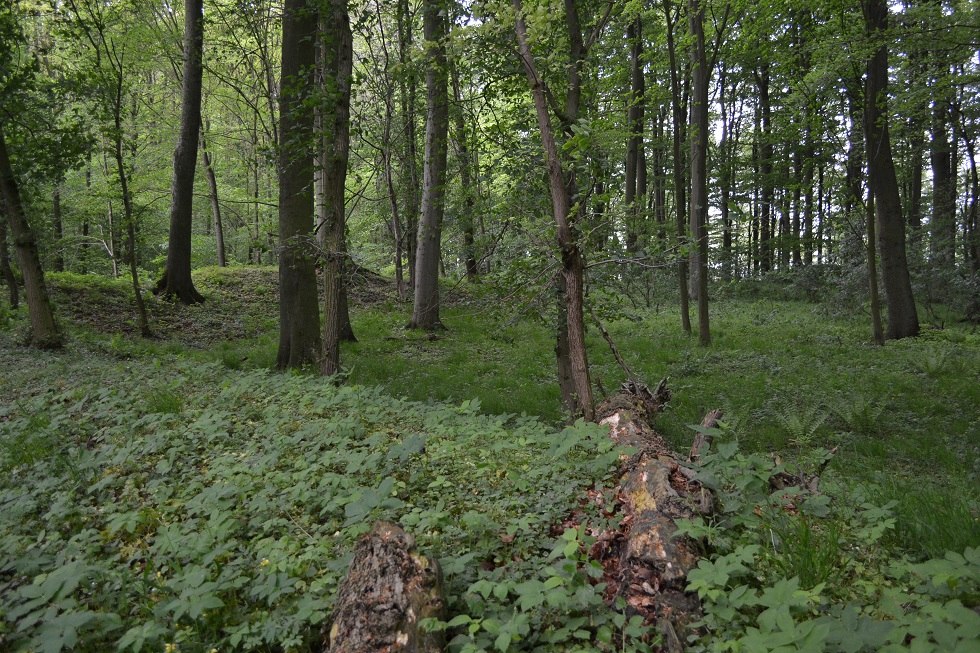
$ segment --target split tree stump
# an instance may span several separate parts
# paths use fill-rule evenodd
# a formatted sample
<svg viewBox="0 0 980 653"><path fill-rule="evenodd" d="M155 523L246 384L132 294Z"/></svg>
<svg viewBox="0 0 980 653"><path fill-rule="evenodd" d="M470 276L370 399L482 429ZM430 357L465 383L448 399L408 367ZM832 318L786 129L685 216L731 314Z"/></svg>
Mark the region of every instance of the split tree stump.
<svg viewBox="0 0 980 653"><path fill-rule="evenodd" d="M424 633L419 627L419 621L428 617L444 618L445 607L438 562L417 553L413 537L395 523L380 521L358 542L347 576L340 589L327 642L327 650L334 653L440 653L444 647L443 634L439 632Z"/></svg>

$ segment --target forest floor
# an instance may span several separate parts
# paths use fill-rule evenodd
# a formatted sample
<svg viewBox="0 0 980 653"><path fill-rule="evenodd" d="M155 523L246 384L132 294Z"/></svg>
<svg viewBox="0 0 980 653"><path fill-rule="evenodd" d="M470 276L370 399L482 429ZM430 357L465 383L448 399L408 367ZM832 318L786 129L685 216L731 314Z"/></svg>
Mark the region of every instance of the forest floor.
<svg viewBox="0 0 980 653"><path fill-rule="evenodd" d="M34 649L143 650L176 641L183 649L293 647L317 637L311 628L326 613L351 544L371 517L394 515L444 562L455 613L470 615L459 641L499 650L566 650L575 637L592 637L592 651L613 631L641 651L650 643L618 613L597 611L602 597L569 571L586 566L589 535L583 531L552 532L579 505L584 487L608 484L616 454L591 427L564 428L554 376L552 318L539 308L516 307L489 284L449 287L442 318L449 330L431 336L403 330L411 306L397 300L392 283L365 273L352 284L352 320L359 342L345 344L342 356L348 383L339 389L311 376L269 374L277 341L277 277L275 269L240 267L194 273L207 303L189 308L148 298L155 339L137 338L129 284L81 275L50 274L53 297L71 338L65 353L34 352L16 346L25 312L0 314L0 471L6 535L0 538L0 641ZM709 408L726 410L725 437L747 456L736 468L778 459L802 467L836 446L824 479L836 507L826 526L798 515L805 551L829 549L828 583L792 612L799 629L840 601L872 604L884 600L877 588L914 582L885 569L904 556L914 560L973 550L930 572L976 597L980 572L980 470L980 333L967 324L925 329L922 337L874 347L868 343L866 318L832 303L733 297L721 289L712 305L713 345L704 349L680 330L676 309L633 305L595 294L591 300L631 369L651 386L666 375L674 397L656 426L677 449L689 447L695 425ZM588 329L593 380L608 393L616 390L624 376L595 327ZM774 549L755 562L759 601L766 601L766 584L814 561ZM749 602L730 625L711 627L722 641L766 624ZM725 544L758 537L758 526L737 538L720 531L709 537L721 556ZM74 560L55 586L44 569ZM770 538L791 538L783 522L766 522ZM908 615L934 603L901 600ZM93 577L93 589L81 600L75 588ZM947 592L937 610L956 615Z"/></svg>

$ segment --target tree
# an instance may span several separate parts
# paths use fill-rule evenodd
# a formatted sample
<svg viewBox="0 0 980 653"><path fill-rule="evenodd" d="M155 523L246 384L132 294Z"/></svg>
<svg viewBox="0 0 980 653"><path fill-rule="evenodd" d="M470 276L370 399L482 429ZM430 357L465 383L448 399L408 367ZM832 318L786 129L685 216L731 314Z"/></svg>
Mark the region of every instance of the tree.
<svg viewBox="0 0 980 653"><path fill-rule="evenodd" d="M702 346L710 345L708 301L708 273L707 269L708 247L707 215L708 211L707 174L707 156L709 129L708 87L711 68L706 51L704 29L704 8L700 0L689 0L688 16L693 43L690 53L693 79L692 86L690 129L690 161L691 169L690 224L693 239L691 274L696 281L699 322L699 341Z"/></svg>
<svg viewBox="0 0 980 653"><path fill-rule="evenodd" d="M320 196L318 208L322 218L318 228L324 255L324 283L323 302L324 316L323 339L324 354L321 369L323 374L329 376L340 371L340 343L345 315L344 278L346 251L345 227L346 223L345 186L349 154L350 133L349 129L351 82L353 57L351 29L346 0L330 0L325 12L321 13L321 100L318 104L319 108L321 154L319 170Z"/></svg>
<svg viewBox="0 0 980 653"><path fill-rule="evenodd" d="M204 29L203 0L185 0L185 17L183 47L183 66L180 133L174 156L169 240L165 269L153 292L169 298L173 297L185 304L203 303L204 299L194 286L191 275L191 240L194 186L197 152L201 129L201 107L203 64L203 35Z"/></svg>
<svg viewBox="0 0 980 653"><path fill-rule="evenodd" d="M521 59L530 88L543 149L553 214L555 220L562 268L559 285L563 296L563 319L560 323L556 350L563 403L572 415L580 415L589 422L595 417L585 338L584 313L584 263L576 232L572 198L578 193L574 172L563 169L548 104L548 94L530 46L522 1L513 0L515 27ZM589 49L598 37L609 11L609 4L604 17L600 18L588 38L583 37L576 0L565 0L565 25L568 41L567 82L565 103L562 120L569 131L580 115L582 90L582 67Z"/></svg>
<svg viewBox="0 0 980 653"><path fill-rule="evenodd" d="M296 368L319 364L322 350L315 264L313 232L314 201L313 184L314 169L312 152L315 141L314 116L310 100L315 66L316 10L305 0L285 0L282 22L282 55L278 168L280 192L279 199L279 273L280 295L280 338L276 366L281 369Z"/></svg>
<svg viewBox="0 0 980 653"><path fill-rule="evenodd" d="M888 51L885 42L888 19L888 6L886 0L861 0L867 34L877 46L867 63L867 77L865 91L864 124L868 166L869 187L874 196L879 248L886 299L888 319L886 338L895 339L918 335L919 326L906 257L905 225L891 150L887 109Z"/></svg>
<svg viewBox="0 0 980 653"><path fill-rule="evenodd" d="M0 193L3 199L3 211L6 217L14 243L18 264L24 279L25 293L31 327L30 344L41 349L57 349L63 345L63 338L54 317L52 306L48 294L38 252L36 237L28 222L21 199L16 178L9 159L2 121L0 119Z"/></svg>
<svg viewBox="0 0 980 653"><path fill-rule="evenodd" d="M448 34L446 8L439 0L425 0L423 4L423 25L427 61L426 76L427 110L424 163L423 191L418 231L414 283L415 295L412 315L408 328L430 330L443 328L439 314L439 295L438 282L442 224L444 211L448 146L449 107L448 96L448 70L445 41Z"/></svg>

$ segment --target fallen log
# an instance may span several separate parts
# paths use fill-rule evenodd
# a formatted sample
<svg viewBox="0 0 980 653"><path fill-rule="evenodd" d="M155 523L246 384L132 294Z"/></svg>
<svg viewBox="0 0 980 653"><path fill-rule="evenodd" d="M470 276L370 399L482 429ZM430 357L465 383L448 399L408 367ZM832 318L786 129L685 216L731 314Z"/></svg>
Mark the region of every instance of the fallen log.
<svg viewBox="0 0 980 653"><path fill-rule="evenodd" d="M642 615L650 623L655 623L663 638L662 650L677 653L682 652L687 627L701 616L700 604L696 596L685 591L688 572L698 565L699 545L685 537L677 537L677 520L691 518L711 510L711 496L696 482L694 473L680 463L681 457L670 450L663 438L649 425L653 417L669 400L670 394L664 378L654 392L633 380L624 385L621 390L598 408L599 423L608 426L612 440L637 450L624 466L618 497L624 513L622 530L617 547L599 541L600 554L617 556L612 565L616 568L616 580L607 590L609 599L623 598L631 612ZM702 424L707 428L715 427L721 416L721 411L711 411ZM700 443L691 452L694 458L707 443Z"/></svg>
<svg viewBox="0 0 980 653"><path fill-rule="evenodd" d="M429 617L444 618L445 606L438 563L416 552L414 538L395 523L380 521L358 543L346 578L341 586L325 648L332 653L439 653L445 646L442 632L425 632L418 626L421 620Z"/></svg>

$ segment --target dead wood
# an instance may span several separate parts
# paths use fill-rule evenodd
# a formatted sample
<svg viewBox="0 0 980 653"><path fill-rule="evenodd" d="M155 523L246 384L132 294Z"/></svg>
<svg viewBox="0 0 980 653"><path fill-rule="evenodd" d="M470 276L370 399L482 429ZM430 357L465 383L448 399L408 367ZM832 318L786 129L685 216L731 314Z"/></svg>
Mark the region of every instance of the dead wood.
<svg viewBox="0 0 980 653"><path fill-rule="evenodd" d="M614 568L616 581L610 589L609 598L623 597L632 613L643 615L649 624L655 624L663 636L662 651L681 652L688 625L700 617L700 605L696 596L685 591L688 572L698 564L699 546L688 538L676 536L678 519L689 519L711 508L710 495L696 482L694 472L678 463L680 459L650 425L651 418L669 401L670 394L664 378L653 391L634 380L623 385L621 391L600 406L600 423L608 426L613 440L637 449L637 453L629 459L619 486L619 499L624 513L623 534L605 538L600 555L619 557L614 561L603 561L607 569ZM705 418L705 424L715 425L720 416L720 411L714 411ZM618 547L607 544L612 539L619 539Z"/></svg>
<svg viewBox="0 0 980 653"><path fill-rule="evenodd" d="M444 644L442 633L421 631L419 621L429 617L443 618L445 607L439 568L436 561L416 552L414 538L395 523L380 521L358 542L347 576L340 589L327 642L327 650L333 653L435 653L442 651Z"/></svg>

